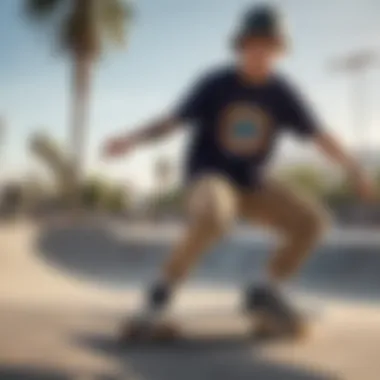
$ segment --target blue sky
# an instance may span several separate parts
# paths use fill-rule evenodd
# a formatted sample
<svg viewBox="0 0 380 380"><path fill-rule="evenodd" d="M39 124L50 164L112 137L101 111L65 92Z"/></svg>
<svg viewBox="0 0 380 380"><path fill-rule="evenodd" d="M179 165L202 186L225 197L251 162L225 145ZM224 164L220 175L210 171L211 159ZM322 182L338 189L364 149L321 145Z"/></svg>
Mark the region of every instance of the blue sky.
<svg viewBox="0 0 380 380"><path fill-rule="evenodd" d="M230 59L228 41L242 11L253 1L239 0L135 0L136 16L132 26L127 50L109 52L98 64L93 87L88 150L88 167L119 179L130 179L144 187L151 185L151 168L155 157L162 154L169 155L179 162L183 137L175 138L149 149L145 149L118 163L105 165L97 158L97 148L104 137L128 126L135 126L170 107L202 70ZM22 17L22 0L0 0L0 114L7 119L8 129L1 164L3 175L17 175L34 167L25 149L26 137L35 130L45 129L64 143L67 136L70 100L70 61L51 46L47 31L36 27ZM380 48L380 2L376 0L278 0L286 16L292 38L292 52L282 66L307 95L326 125L350 144L356 141L352 129L352 119L349 100L349 82L345 76L331 73L326 68L331 58L359 48ZM374 71L371 76L368 106L371 132L363 132L372 144L378 146L380 134L375 128L380 116L376 102L380 97L380 74ZM285 143L284 153L290 149L298 146Z"/></svg>

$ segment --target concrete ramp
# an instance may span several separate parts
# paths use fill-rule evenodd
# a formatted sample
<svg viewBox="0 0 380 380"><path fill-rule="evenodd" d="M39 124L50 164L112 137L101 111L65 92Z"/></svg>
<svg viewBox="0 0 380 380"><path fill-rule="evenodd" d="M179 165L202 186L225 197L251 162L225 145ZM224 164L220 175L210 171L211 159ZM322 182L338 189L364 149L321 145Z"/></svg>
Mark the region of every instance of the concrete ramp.
<svg viewBox="0 0 380 380"><path fill-rule="evenodd" d="M35 243L39 258L57 267L70 274L104 286L122 289L149 282L156 275L169 253L178 233L174 233L169 236L164 236L159 229L138 234L125 228L124 232L118 234L116 229L94 224L85 226L72 228L51 227L43 229ZM292 286L298 290L332 296L372 300L380 299L380 240L375 233L349 232L345 234L335 231L323 242L306 263L299 275L294 279ZM221 287L233 287L240 286L259 274L264 268L276 243L274 238L266 235L238 232L226 238L205 255L191 276L190 283Z"/></svg>

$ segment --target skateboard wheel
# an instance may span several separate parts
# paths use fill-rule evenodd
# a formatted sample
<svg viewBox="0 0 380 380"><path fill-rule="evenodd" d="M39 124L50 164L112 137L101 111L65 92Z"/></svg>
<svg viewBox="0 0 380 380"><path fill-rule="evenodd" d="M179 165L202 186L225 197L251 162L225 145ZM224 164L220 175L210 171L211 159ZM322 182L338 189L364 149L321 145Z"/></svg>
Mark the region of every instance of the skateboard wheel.
<svg viewBox="0 0 380 380"><path fill-rule="evenodd" d="M254 326L254 335L263 338L279 338L277 337L285 338L294 339L298 340L307 337L310 329L308 324L304 321L295 321L291 323L282 323L268 316L266 318L262 317L256 320Z"/></svg>
<svg viewBox="0 0 380 380"><path fill-rule="evenodd" d="M135 321L128 321L122 325L121 330L119 335L121 343L122 342L123 342L131 340L138 340L142 338L146 332L146 327L142 325L142 324Z"/></svg>
<svg viewBox="0 0 380 380"><path fill-rule="evenodd" d="M177 328L174 324L166 323L165 324L161 324L155 327L153 327L152 332L152 338L157 340L168 341L172 340L178 337L179 333L178 329Z"/></svg>
<svg viewBox="0 0 380 380"><path fill-rule="evenodd" d="M292 338L297 339L301 339L299 340L306 338L310 335L311 326L307 323L304 321L300 321L296 323L295 322L294 326L291 326L289 330L289 337Z"/></svg>
<svg viewBox="0 0 380 380"><path fill-rule="evenodd" d="M169 341L174 339L179 336L177 327L174 324L166 322L167 323L160 323L156 325L149 325L136 321L129 321L122 326L120 334L120 340L122 344L129 341L145 341L149 340L158 341Z"/></svg>

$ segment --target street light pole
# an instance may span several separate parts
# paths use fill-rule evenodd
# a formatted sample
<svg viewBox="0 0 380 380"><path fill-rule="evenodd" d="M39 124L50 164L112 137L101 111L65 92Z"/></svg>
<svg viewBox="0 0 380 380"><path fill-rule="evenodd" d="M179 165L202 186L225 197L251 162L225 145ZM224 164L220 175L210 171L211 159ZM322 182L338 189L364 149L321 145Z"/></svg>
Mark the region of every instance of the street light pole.
<svg viewBox="0 0 380 380"><path fill-rule="evenodd" d="M2 149L4 145L5 128L6 126L5 120L4 118L0 116L0 157L2 153ZM2 157L1 156L0 161L2 161Z"/></svg>
<svg viewBox="0 0 380 380"><path fill-rule="evenodd" d="M5 139L6 127L6 123L5 118L0 116L0 191L2 188L4 178L3 176L4 174L2 173L4 168L4 147Z"/></svg>
<svg viewBox="0 0 380 380"><path fill-rule="evenodd" d="M352 103L351 107L352 113L352 126L354 133L355 142L357 145L359 151L362 146L365 149L370 147L370 139L366 138L369 136L370 128L368 108L369 104L369 98L367 78L367 74L369 71L380 63L379 55L375 51L367 50L363 50L352 53L334 60L330 66L333 71L347 73L352 79Z"/></svg>

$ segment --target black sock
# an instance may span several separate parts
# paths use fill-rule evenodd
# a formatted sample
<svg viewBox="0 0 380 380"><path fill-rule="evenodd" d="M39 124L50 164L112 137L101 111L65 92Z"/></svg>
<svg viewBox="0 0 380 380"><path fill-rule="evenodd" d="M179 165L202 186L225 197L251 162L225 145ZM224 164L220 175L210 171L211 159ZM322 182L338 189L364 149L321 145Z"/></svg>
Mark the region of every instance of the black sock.
<svg viewBox="0 0 380 380"><path fill-rule="evenodd" d="M243 295L244 299L243 302L244 308L248 311L254 309L255 305L256 287L252 285L251 285L247 287L246 288Z"/></svg>
<svg viewBox="0 0 380 380"><path fill-rule="evenodd" d="M171 299L172 292L172 288L166 283L161 281L153 285L147 294L146 305L146 309L152 312L159 312L164 310L168 305Z"/></svg>
<svg viewBox="0 0 380 380"><path fill-rule="evenodd" d="M265 302L268 296L268 294L272 294L272 289L270 286L260 285L262 286L250 285L245 289L243 297L244 297L244 308L249 311L254 309L258 306Z"/></svg>

